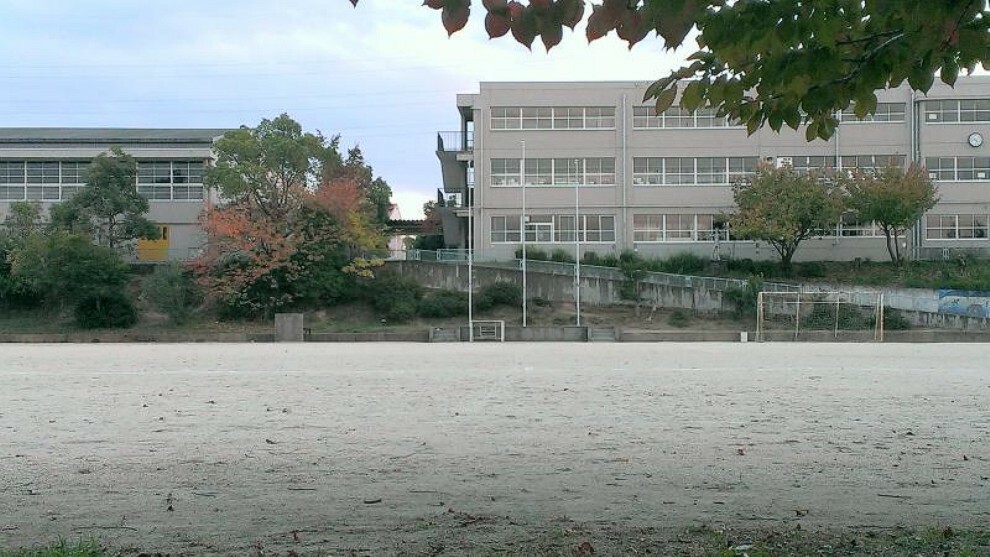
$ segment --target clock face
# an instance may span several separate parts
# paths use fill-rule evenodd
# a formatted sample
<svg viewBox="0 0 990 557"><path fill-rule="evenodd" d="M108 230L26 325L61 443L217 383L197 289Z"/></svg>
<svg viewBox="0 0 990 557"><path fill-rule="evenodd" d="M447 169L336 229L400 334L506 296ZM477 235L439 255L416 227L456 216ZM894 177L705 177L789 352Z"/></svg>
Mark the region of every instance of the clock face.
<svg viewBox="0 0 990 557"><path fill-rule="evenodd" d="M980 147L983 143L983 135L974 132L969 135L968 139L968 143L973 147Z"/></svg>

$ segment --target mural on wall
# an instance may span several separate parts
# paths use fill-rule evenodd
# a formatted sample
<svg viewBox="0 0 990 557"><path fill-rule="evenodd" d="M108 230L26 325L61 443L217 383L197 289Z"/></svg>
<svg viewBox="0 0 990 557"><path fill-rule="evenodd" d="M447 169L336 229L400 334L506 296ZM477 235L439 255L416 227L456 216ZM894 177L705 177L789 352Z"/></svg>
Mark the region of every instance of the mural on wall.
<svg viewBox="0 0 990 557"><path fill-rule="evenodd" d="M939 304L939 313L985 318L990 317L990 292L985 292L961 290L938 290Z"/></svg>

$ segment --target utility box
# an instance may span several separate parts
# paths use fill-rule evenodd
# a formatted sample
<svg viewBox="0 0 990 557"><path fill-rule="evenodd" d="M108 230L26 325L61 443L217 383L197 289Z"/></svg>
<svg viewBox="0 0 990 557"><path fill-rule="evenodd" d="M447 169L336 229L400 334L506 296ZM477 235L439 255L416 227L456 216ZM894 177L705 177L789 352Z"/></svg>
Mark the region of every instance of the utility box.
<svg viewBox="0 0 990 557"><path fill-rule="evenodd" d="M304 342L304 315L300 313L277 313L275 316L275 342Z"/></svg>

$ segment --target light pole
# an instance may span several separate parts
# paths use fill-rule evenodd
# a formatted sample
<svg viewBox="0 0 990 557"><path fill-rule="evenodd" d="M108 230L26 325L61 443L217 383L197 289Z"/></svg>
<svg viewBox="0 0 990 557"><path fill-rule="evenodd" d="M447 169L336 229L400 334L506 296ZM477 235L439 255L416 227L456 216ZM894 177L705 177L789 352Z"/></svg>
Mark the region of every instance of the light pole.
<svg viewBox="0 0 990 557"><path fill-rule="evenodd" d="M581 168L580 159L575 159L576 167L575 185L574 189L575 195L575 284L576 326L581 327L581 286L580 269L581 265L580 242L580 233L581 229L580 222L579 197L580 185L583 175Z"/></svg>
<svg viewBox="0 0 990 557"><path fill-rule="evenodd" d="M527 236L528 221L526 213L526 175L525 171L526 161L526 147L525 140L521 140L522 157L521 166L522 206L521 225L521 241L522 261L521 265L522 279L522 326L527 328L527 252L526 254L527 243L526 234Z"/></svg>
<svg viewBox="0 0 990 557"><path fill-rule="evenodd" d="M473 321L473 247L474 240L473 235L473 193L471 185L465 181L465 193L468 199L468 240L467 244L468 252L468 270L469 274L468 281L468 312L469 334L469 342L473 342L474 338ZM467 164L473 165L473 161Z"/></svg>

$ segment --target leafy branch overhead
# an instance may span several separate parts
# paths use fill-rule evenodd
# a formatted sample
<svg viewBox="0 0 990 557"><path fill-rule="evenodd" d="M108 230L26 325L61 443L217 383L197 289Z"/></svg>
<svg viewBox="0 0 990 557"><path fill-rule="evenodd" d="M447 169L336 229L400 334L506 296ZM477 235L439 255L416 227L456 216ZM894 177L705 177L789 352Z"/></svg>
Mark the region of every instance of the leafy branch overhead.
<svg viewBox="0 0 990 557"><path fill-rule="evenodd" d="M659 113L679 99L682 107L691 110L706 106L746 125L751 133L765 124L778 131L785 125L795 130L805 123L807 140L831 137L838 123L834 113L852 106L860 118L875 111L877 104L876 90L908 83L914 90L927 92L936 76L951 86L961 72L970 72L990 59L990 13L984 0L783 0L765 1L687 0L529 0L528 5L515 0L481 0L488 35L494 39L511 33L515 40L529 48L538 36L548 50L561 43L564 26L574 29L591 5L586 34L590 42L612 33L632 47L654 32L668 50L679 47L694 29L698 50L688 57L688 64L655 81L647 90L645 100L654 102ZM441 22L450 35L464 27L471 16L472 0L425 0L424 6L441 11Z"/></svg>

